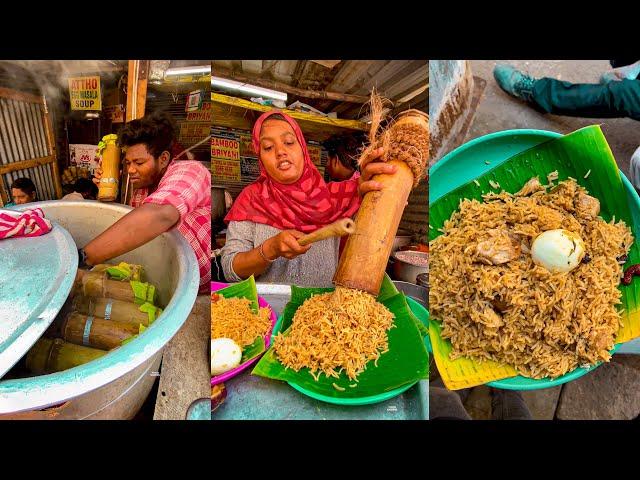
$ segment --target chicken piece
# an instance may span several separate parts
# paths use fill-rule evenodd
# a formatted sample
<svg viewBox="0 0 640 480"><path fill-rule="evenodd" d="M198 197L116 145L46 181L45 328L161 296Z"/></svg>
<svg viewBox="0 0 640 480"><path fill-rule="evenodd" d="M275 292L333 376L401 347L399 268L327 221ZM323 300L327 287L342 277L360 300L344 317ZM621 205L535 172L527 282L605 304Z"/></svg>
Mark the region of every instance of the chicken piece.
<svg viewBox="0 0 640 480"><path fill-rule="evenodd" d="M489 328L498 328L504 325L504 321L501 316L497 313L490 307L486 307L482 311L472 310L471 309L470 316L474 322L482 324Z"/></svg>
<svg viewBox="0 0 640 480"><path fill-rule="evenodd" d="M485 240L478 243L476 249L476 256L478 261L490 265L497 265L506 263L520 256L520 239L515 235L511 234L505 230L493 229L488 232L490 236Z"/></svg>
<svg viewBox="0 0 640 480"><path fill-rule="evenodd" d="M538 227L541 231L552 230L561 228L564 220L564 215L559 211L552 208L541 205L538 210L540 213L538 218L536 221Z"/></svg>
<svg viewBox="0 0 640 480"><path fill-rule="evenodd" d="M600 203L598 199L588 195L583 192L579 192L574 200L574 207L576 212L578 216L585 218L594 218L598 216L600 212Z"/></svg>
<svg viewBox="0 0 640 480"><path fill-rule="evenodd" d="M527 196L538 191L545 190L545 189L540 182L537 177L533 177L522 187L523 188L514 195L517 196Z"/></svg>

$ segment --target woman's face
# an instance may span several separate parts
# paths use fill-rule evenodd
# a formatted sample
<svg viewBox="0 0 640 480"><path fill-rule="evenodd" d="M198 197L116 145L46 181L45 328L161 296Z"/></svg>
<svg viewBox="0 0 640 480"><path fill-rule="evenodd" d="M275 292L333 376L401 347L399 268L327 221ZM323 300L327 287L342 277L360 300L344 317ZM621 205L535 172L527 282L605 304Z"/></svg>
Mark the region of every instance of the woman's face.
<svg viewBox="0 0 640 480"><path fill-rule="evenodd" d="M260 158L269 176L280 184L290 184L296 182L302 175L304 168L304 158L302 148L298 141L293 129L286 121L280 120L266 120L262 126L260 134Z"/></svg>
<svg viewBox="0 0 640 480"><path fill-rule="evenodd" d="M18 188L11 188L14 203L18 205L33 202L35 198L35 194L31 195Z"/></svg>

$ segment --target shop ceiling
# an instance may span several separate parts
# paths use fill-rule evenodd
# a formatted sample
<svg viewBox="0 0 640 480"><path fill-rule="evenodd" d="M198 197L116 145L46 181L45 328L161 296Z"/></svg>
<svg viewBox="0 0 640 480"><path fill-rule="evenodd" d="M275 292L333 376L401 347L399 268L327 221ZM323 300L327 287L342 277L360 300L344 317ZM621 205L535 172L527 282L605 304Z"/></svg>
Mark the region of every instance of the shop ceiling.
<svg viewBox="0 0 640 480"><path fill-rule="evenodd" d="M288 94L287 105L298 100L326 113L337 112L339 118L366 120L366 109L364 105L373 87L393 103L389 113L392 115L408 108L415 108L428 112L428 61L424 60L228 60L214 60L212 75L224 78L253 84L275 90L283 91ZM319 92L330 92L332 98L313 98Z"/></svg>

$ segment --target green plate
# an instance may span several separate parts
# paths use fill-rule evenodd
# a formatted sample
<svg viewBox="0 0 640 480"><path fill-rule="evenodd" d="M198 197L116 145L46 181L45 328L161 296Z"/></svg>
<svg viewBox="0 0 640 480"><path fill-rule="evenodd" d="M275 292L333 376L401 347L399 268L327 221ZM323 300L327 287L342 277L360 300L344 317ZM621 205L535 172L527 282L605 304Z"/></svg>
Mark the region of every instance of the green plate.
<svg viewBox="0 0 640 480"><path fill-rule="evenodd" d="M543 143L564 136L559 133L541 130L524 129L500 131L477 138L459 147L448 154L429 170L430 183L430 205L450 192L472 181L497 167L519 153ZM576 379L598 367L601 362L589 368L579 367L564 375L556 378L534 379L518 376L487 383L487 385L496 388L515 390L533 390L553 387ZM634 226L640 225L640 198L628 179L620 172L630 208ZM623 344L616 344L611 351L612 355ZM430 341L427 345L430 354L432 351ZM634 236L638 237L637 227L634 232Z"/></svg>
<svg viewBox="0 0 640 480"><path fill-rule="evenodd" d="M418 382L412 382L395 389L379 394L370 396L355 398L346 398L330 397L304 388L293 382L287 382L293 388L303 394L317 400L333 404L353 406L366 405L379 403L392 398L401 394L416 384ZM411 298L406 297L407 302L412 312L423 325L427 326L429 319L429 312L420 304ZM271 342L273 344L274 338L280 330L283 319L283 315L281 315L277 322L272 335ZM430 350L430 345L428 336L423 337L425 346Z"/></svg>

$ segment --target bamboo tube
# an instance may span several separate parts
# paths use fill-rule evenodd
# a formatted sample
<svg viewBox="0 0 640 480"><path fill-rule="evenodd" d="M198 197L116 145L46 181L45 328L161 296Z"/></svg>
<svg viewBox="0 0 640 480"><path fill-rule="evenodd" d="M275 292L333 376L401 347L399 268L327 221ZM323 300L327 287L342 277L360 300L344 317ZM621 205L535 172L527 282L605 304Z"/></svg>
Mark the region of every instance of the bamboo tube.
<svg viewBox="0 0 640 480"><path fill-rule="evenodd" d="M80 295L74 299L73 309L79 313L86 315L91 315L116 322L134 325L137 327L141 324L145 326L149 326L149 316L146 312L140 311L139 305L110 298L100 298L88 297Z"/></svg>
<svg viewBox="0 0 640 480"><path fill-rule="evenodd" d="M87 346L104 350L109 350L121 346L122 342L127 339L138 333L138 327L130 324L121 323L81 314L73 312L68 316L63 329L63 337L65 341L79 345Z"/></svg>
<svg viewBox="0 0 640 480"><path fill-rule="evenodd" d="M99 191L97 197L99 201L108 202L112 202L116 200L118 192L119 173L120 161L120 148L116 145L117 135L106 135L103 139L106 145L102 155L102 163L101 161L102 175L100 181Z"/></svg>
<svg viewBox="0 0 640 480"><path fill-rule="evenodd" d="M79 292L88 297L99 297L110 298L127 302L135 303L136 299L135 294L129 281L124 281L108 280L106 272L96 272L86 271L83 273L79 273L77 277L81 279L82 288L79 289ZM155 304L155 294L153 300L149 302Z"/></svg>
<svg viewBox="0 0 640 480"><path fill-rule="evenodd" d="M389 164L397 165L397 172L391 175L383 174L374 176L373 180L383 184L382 190L367 193L363 200L355 221L355 232L349 236L335 274L333 280L336 285L364 291L376 296L378 295L394 240L410 191L422 175L428 161L428 117L424 113L414 110L405 111L387 133L389 142L386 152Z"/></svg>
<svg viewBox="0 0 640 480"><path fill-rule="evenodd" d="M65 342L61 339L56 339L40 338L32 347L27 354L26 361L27 368L34 374L46 374L66 370L92 361L106 354L106 351L80 346Z"/></svg>
<svg viewBox="0 0 640 480"><path fill-rule="evenodd" d="M350 234L355 232L355 223L350 218L345 218L336 221L311 233L299 238L298 243L303 246L332 237L339 237Z"/></svg>

